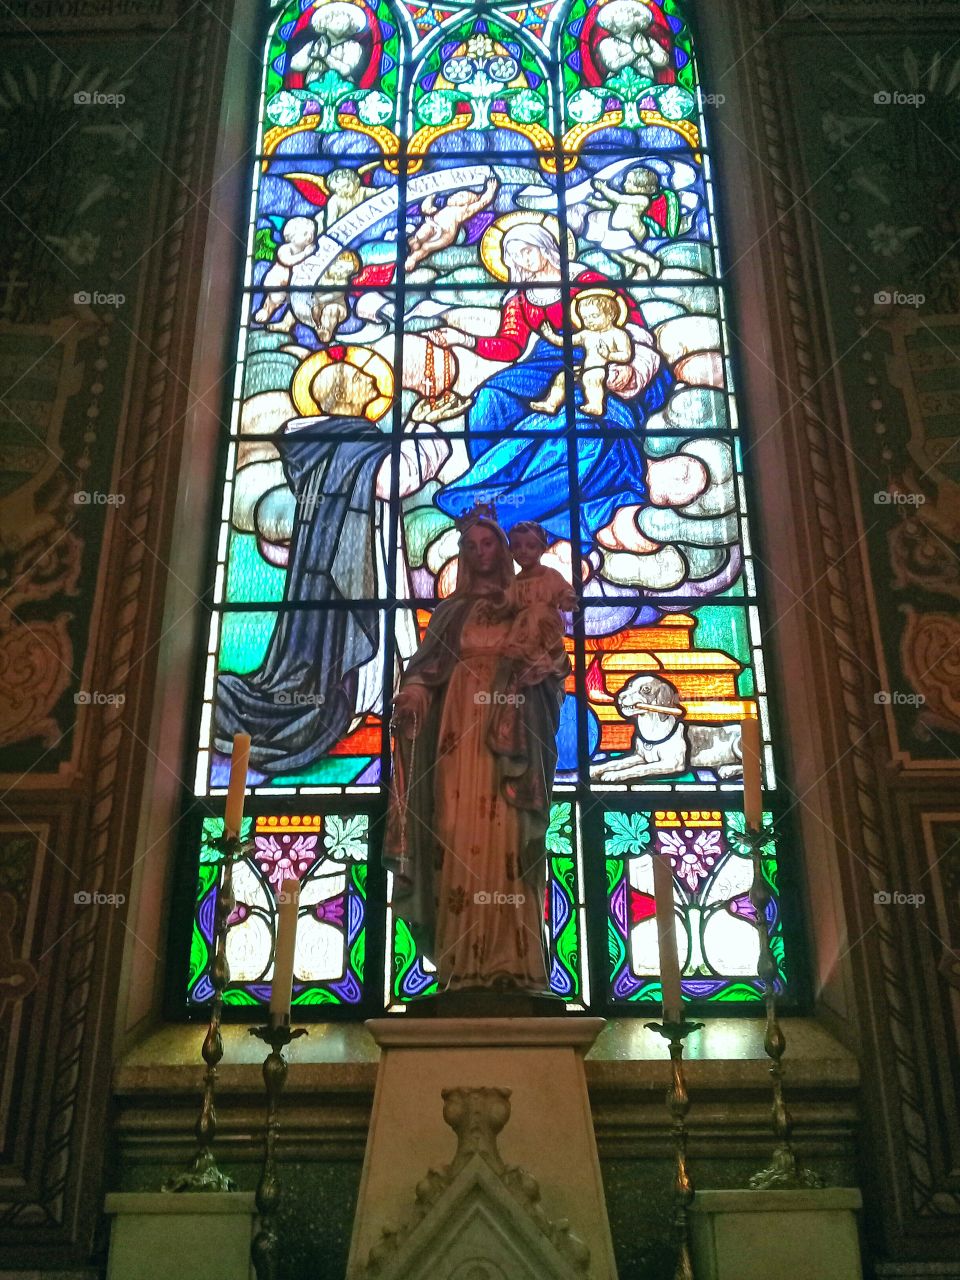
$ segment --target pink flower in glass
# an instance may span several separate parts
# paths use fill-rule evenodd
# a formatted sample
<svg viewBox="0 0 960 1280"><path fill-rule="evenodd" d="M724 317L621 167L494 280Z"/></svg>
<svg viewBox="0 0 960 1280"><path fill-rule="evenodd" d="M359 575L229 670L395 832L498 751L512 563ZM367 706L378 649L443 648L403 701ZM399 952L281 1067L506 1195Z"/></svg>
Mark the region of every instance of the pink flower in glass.
<svg viewBox="0 0 960 1280"><path fill-rule="evenodd" d="M666 855L674 872L687 886L692 893L697 891L700 881L708 876L722 853L719 831L700 830L694 835L693 831L686 830L682 832L658 831L658 840L661 854Z"/></svg>
<svg viewBox="0 0 960 1280"><path fill-rule="evenodd" d="M256 835L254 857L261 870L278 893L281 889L283 880L287 878L302 878L317 859L316 846L318 837L314 834L279 833L265 836Z"/></svg>

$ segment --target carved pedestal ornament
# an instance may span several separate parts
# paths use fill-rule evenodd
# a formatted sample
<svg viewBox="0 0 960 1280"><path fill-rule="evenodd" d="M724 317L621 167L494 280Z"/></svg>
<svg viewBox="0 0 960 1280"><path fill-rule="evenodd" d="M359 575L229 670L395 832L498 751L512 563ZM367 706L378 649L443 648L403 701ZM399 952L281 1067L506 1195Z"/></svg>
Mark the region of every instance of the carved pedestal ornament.
<svg viewBox="0 0 960 1280"><path fill-rule="evenodd" d="M574 1280L589 1273L590 1251L564 1220L552 1221L541 1206L538 1180L521 1168L504 1164L496 1140L510 1117L510 1090L498 1088L454 1088L442 1089L444 1121L457 1133L458 1147L452 1163L441 1170L431 1169L417 1185L415 1206L400 1227L384 1226L380 1243L372 1248L366 1265L354 1280Z"/></svg>

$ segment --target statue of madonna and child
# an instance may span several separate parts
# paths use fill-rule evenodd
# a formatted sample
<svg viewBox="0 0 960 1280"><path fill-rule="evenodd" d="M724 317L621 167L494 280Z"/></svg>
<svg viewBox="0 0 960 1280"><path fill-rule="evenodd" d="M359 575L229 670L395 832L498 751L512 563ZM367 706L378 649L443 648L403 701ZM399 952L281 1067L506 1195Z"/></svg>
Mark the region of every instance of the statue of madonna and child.
<svg viewBox="0 0 960 1280"><path fill-rule="evenodd" d="M440 994L482 990L541 996L549 995L549 969L544 931L545 843L557 755L556 734L570 663L563 644L563 613L576 607L572 590L561 574L539 563L549 541L541 526L526 521L512 527L509 539L490 515L476 514L462 520L456 589L434 610L421 645L409 663L394 703L394 766L385 849L385 862L394 875L393 907L436 967Z"/></svg>

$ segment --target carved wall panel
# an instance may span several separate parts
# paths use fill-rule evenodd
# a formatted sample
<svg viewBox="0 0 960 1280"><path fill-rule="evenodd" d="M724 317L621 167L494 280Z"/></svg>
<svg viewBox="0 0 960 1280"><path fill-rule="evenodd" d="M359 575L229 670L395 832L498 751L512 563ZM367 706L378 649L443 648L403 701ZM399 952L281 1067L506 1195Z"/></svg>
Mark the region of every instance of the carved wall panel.
<svg viewBox="0 0 960 1280"><path fill-rule="evenodd" d="M804 570L796 582L800 660L784 684L793 757L823 1014L861 1055L864 1076L865 1160L870 1255L875 1260L955 1258L960 1242L960 1061L955 973L956 919L951 892L951 803L955 803L960 722L957 717L956 668L960 631L957 609L958 299L955 155L960 153L956 108L958 13L939 5L786 5L756 2L741 13L732 46L749 124L735 139L718 111L719 147L738 149L756 215L749 234L763 241L767 278L777 280L768 343L747 314L748 364L774 361L785 392L768 463L792 468L798 515L790 539L767 533L774 567L796 558ZM812 697L801 685L815 672ZM822 659L823 633L832 651Z"/></svg>
<svg viewBox="0 0 960 1280"><path fill-rule="evenodd" d="M0 21L0 117L9 185L0 204L5 259L0 271L0 714L0 910L0 1250L9 1265L63 1267L88 1262L99 1217L117 993L141 792L170 529L169 496L162 481L179 455L192 337L188 327L208 209L202 195L216 134L220 79L208 76L207 53L216 62L224 27L211 8L166 0L50 5L38 1L6 9Z"/></svg>

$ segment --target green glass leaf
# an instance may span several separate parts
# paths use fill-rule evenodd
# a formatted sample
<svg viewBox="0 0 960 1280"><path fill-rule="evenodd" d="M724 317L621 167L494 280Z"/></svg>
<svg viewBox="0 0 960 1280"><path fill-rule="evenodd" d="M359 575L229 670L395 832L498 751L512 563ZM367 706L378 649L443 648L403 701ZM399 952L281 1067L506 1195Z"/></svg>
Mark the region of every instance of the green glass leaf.
<svg viewBox="0 0 960 1280"><path fill-rule="evenodd" d="M455 108L453 96L443 91L435 91L424 96L417 105L416 112L418 118L428 125L441 126L449 123L453 118Z"/></svg>
<svg viewBox="0 0 960 1280"><path fill-rule="evenodd" d="M394 105L386 94L378 90L373 90L364 95L358 105L358 117L365 123L371 126L377 126L383 124L393 116Z"/></svg>
<svg viewBox="0 0 960 1280"><path fill-rule="evenodd" d="M260 1006L264 1003L249 993L241 989L228 989L224 994L223 1000L225 1005L251 1007Z"/></svg>
<svg viewBox="0 0 960 1280"><path fill-rule="evenodd" d="M651 841L652 837L649 827L649 816L642 813L627 814L616 811L609 811L604 815L608 834L605 842L607 855L618 857L641 854Z"/></svg>
<svg viewBox="0 0 960 1280"><path fill-rule="evenodd" d="M406 922L396 917L394 930L393 953L394 980L393 987L393 996L400 1000L402 980L416 959L416 946Z"/></svg>
<svg viewBox="0 0 960 1280"><path fill-rule="evenodd" d="M355 814L344 818L336 815L328 816L325 823L324 845L330 856L335 858L365 860L367 856L368 846L367 836L368 830L368 817L364 814Z"/></svg>
<svg viewBox="0 0 960 1280"><path fill-rule="evenodd" d="M509 103L509 113L512 119L520 122L531 123L545 114L546 107L540 95L529 89L524 89L513 96Z"/></svg>
<svg viewBox="0 0 960 1280"><path fill-rule="evenodd" d="M608 944L608 954L610 962L610 974L616 974L626 959L626 951L624 942L613 920L608 918L607 938Z"/></svg>
<svg viewBox="0 0 960 1280"><path fill-rule="evenodd" d="M600 119L603 112L602 98L586 89L578 89L569 98L567 108L570 118L579 123L593 123Z"/></svg>
<svg viewBox="0 0 960 1280"><path fill-rule="evenodd" d="M259 228L256 233L255 239L254 260L275 261L276 247L270 228Z"/></svg>
<svg viewBox="0 0 960 1280"><path fill-rule="evenodd" d="M607 890L608 897L611 897L617 886L620 880L626 873L626 867L624 862L618 859L607 857L606 862Z"/></svg>
<svg viewBox="0 0 960 1280"><path fill-rule="evenodd" d="M549 853L568 856L572 854L572 824L571 820L572 806L568 803L553 803L550 809L550 822L546 835L546 847Z"/></svg>
<svg viewBox="0 0 960 1280"><path fill-rule="evenodd" d="M317 987L308 989L292 1000L292 1006L306 1006L328 1004L337 1005L343 1003L336 995L324 988Z"/></svg>
<svg viewBox="0 0 960 1280"><path fill-rule="evenodd" d="M192 993L194 987L206 969L210 959L209 949L198 925L194 923L192 934L187 988L188 993Z"/></svg>
<svg viewBox="0 0 960 1280"><path fill-rule="evenodd" d="M692 118L696 105L696 101L691 93L677 85L670 85L652 92L662 115L668 120L675 121Z"/></svg>
<svg viewBox="0 0 960 1280"><path fill-rule="evenodd" d="M287 127L297 124L303 115L304 103L296 93L286 90L282 90L274 95L268 102L266 108L266 114L269 121L274 125L282 127Z"/></svg>

